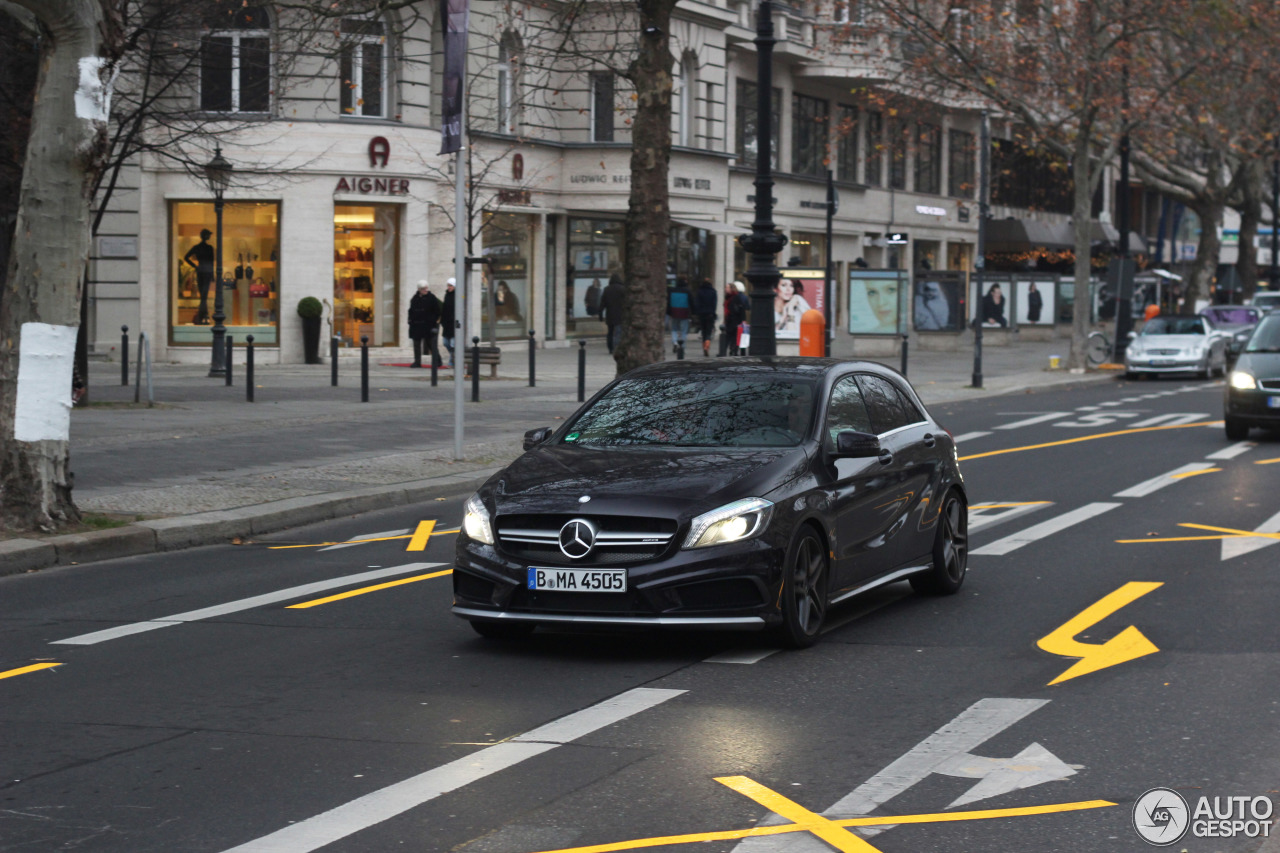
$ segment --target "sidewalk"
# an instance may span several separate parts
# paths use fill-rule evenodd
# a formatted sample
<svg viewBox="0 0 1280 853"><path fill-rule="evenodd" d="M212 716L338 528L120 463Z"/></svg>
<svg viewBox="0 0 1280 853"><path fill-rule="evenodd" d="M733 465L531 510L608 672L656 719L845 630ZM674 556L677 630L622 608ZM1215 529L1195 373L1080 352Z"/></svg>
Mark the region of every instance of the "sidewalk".
<svg viewBox="0 0 1280 853"><path fill-rule="evenodd" d="M465 388L463 459L454 459L454 397L451 371L441 371L437 388L430 385L430 370L400 367L405 358L370 354L370 402L361 403L359 359L341 358L339 387L330 386L330 365L257 365L254 403L247 403L242 350L237 347L232 388L200 366L156 364L152 370L155 407L135 403L134 365L130 366L129 387L122 387L120 363L93 362L90 371L92 406L72 412L71 453L76 502L83 513L116 517L132 523L114 529L39 538L0 540L0 574L232 541L339 516L468 492L519 454L525 430L554 425L577 409L578 347L537 350L535 389L528 386L528 347L520 341L504 349L497 380L481 367L480 402L472 404L470 379ZM911 352L907 373L926 404L980 398L1055 384L1103 380L1110 375L1048 371L1049 355L1067 353L1062 340L985 348L983 355L984 389L971 389L973 352ZM615 376L615 365L599 340L587 342L585 390L587 398ZM898 359L883 361L898 369Z"/></svg>

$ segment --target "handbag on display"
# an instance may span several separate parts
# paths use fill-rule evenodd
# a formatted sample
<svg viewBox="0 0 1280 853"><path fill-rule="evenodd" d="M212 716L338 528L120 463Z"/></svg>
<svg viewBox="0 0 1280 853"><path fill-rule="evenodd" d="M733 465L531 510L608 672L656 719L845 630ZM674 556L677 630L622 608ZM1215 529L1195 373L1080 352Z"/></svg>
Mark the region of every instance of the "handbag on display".
<svg viewBox="0 0 1280 853"><path fill-rule="evenodd" d="M249 287L249 293L250 297L259 298L264 298L269 297L270 293L269 287L265 282L259 281L253 281Z"/></svg>
<svg viewBox="0 0 1280 853"><path fill-rule="evenodd" d="M239 263L235 270L234 278L237 280L241 279L245 277L245 271L243 254L238 255Z"/></svg>

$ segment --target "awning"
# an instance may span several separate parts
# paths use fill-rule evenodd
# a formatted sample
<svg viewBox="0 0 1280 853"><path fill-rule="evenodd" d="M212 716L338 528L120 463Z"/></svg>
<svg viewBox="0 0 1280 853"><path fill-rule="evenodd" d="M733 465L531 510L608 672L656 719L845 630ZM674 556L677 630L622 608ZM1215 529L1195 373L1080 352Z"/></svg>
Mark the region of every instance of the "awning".
<svg viewBox="0 0 1280 853"><path fill-rule="evenodd" d="M1075 247L1071 226L1065 223L1057 224L1035 220L1008 218L988 221L986 235L986 251L994 253L1009 252L1022 252L1034 249L1066 250Z"/></svg>
<svg viewBox="0 0 1280 853"><path fill-rule="evenodd" d="M670 219L671 223L706 230L716 234L737 235L748 232L751 228L743 229L728 223L710 220L702 220L689 217L672 215Z"/></svg>

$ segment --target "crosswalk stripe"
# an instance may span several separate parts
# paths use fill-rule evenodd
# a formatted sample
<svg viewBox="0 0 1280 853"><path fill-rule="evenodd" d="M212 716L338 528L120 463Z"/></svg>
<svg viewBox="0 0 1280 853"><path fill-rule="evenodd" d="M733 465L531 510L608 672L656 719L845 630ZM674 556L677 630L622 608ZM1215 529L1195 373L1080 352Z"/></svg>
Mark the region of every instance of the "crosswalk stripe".
<svg viewBox="0 0 1280 853"><path fill-rule="evenodd" d="M965 433L954 437L954 440L957 444L963 442L987 436L993 434L989 431L972 431L974 432Z"/></svg>
<svg viewBox="0 0 1280 853"><path fill-rule="evenodd" d="M972 556L995 556L1004 555L1065 529L1118 507L1123 504L1099 502L1089 504L1050 519L970 552Z"/></svg>

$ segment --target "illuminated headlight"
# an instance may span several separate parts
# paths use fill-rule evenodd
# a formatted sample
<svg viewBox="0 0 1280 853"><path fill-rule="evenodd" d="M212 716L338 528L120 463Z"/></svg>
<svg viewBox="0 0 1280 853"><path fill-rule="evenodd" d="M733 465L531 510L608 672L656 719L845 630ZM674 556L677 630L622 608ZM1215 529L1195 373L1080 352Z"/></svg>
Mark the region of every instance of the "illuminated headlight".
<svg viewBox="0 0 1280 853"><path fill-rule="evenodd" d="M1249 390L1256 388L1256 381L1255 377L1248 373L1243 371L1233 371L1228 379L1231 387L1236 389Z"/></svg>
<svg viewBox="0 0 1280 853"><path fill-rule="evenodd" d="M760 498L749 498L733 502L694 518L683 548L690 549L739 541L753 537L763 532L770 520L774 503Z"/></svg>
<svg viewBox="0 0 1280 853"><path fill-rule="evenodd" d="M466 533L470 538L485 544L495 544L489 515L478 495L474 495L464 504L464 516L463 525Z"/></svg>

